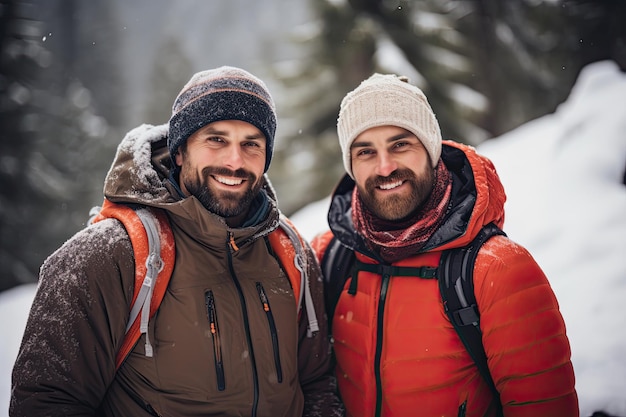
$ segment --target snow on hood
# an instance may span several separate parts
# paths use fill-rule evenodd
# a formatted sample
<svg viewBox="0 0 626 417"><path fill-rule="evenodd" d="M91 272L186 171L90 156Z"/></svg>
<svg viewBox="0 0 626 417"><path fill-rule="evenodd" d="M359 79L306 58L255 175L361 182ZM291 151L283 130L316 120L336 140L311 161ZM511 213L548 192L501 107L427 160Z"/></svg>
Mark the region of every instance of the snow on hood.
<svg viewBox="0 0 626 417"><path fill-rule="evenodd" d="M151 205L174 202L173 198L163 184L163 179L168 177L171 161L167 145L168 125L166 124L156 126L144 124L127 133L118 147L114 161L105 179L104 193L107 198L116 202L142 203Z"/></svg>

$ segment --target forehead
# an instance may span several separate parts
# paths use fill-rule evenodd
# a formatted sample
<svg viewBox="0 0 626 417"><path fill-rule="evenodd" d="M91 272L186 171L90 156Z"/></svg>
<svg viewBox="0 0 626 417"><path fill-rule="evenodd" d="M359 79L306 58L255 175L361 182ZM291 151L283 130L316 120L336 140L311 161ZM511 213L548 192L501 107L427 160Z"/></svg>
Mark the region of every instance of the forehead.
<svg viewBox="0 0 626 417"><path fill-rule="evenodd" d="M199 129L193 133L208 134L217 134L226 136L237 133L252 139L265 139L264 134L255 126L247 122L238 120L222 120L210 123Z"/></svg>
<svg viewBox="0 0 626 417"><path fill-rule="evenodd" d="M351 147L370 146L376 144L382 144L396 141L401 139L412 138L418 139L413 133L401 127L389 125L378 126L367 129L359 134L352 143Z"/></svg>

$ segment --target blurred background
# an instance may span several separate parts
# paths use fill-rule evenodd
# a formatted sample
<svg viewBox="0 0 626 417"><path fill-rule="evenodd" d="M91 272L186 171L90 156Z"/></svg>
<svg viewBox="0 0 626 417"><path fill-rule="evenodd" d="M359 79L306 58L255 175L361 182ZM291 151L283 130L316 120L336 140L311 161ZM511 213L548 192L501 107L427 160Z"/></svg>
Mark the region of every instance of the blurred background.
<svg viewBox="0 0 626 417"><path fill-rule="evenodd" d="M223 65L239 66L265 80L276 101L279 120L274 158L269 173L283 210L287 215L328 195L343 172L335 127L340 99L373 72L400 73L424 90L441 124L444 138L476 145L553 111L565 100L581 69L589 63L610 59L626 72L626 0L420 0L218 0L0 0L0 291L37 280L38 269L45 258L87 222L89 209L102 201L102 184L119 142L127 131L141 123L160 124L168 121L173 100L194 72Z"/></svg>

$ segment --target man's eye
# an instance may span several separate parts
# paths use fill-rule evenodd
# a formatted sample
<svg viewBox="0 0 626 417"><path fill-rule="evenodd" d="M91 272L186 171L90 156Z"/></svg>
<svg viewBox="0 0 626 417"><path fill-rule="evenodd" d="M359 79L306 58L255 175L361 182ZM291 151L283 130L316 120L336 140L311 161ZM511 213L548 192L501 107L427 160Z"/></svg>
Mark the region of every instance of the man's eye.
<svg viewBox="0 0 626 417"><path fill-rule="evenodd" d="M394 146L395 148L399 148L404 147L408 145L408 142L397 142Z"/></svg>
<svg viewBox="0 0 626 417"><path fill-rule="evenodd" d="M206 142L207 143L213 145L222 145L226 143L226 140L221 136L207 136L205 140Z"/></svg>

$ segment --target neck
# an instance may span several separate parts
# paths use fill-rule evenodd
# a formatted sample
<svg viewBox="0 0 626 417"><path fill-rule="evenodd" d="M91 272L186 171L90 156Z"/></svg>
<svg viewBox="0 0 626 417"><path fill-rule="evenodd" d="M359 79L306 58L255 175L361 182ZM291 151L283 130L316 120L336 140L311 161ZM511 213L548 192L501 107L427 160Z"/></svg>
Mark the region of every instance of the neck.
<svg viewBox="0 0 626 417"><path fill-rule="evenodd" d="M249 211L246 211L236 216L227 217L223 217L227 225L231 228L237 228L242 226L244 222L244 220L248 217Z"/></svg>

